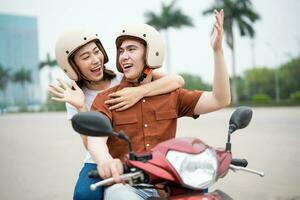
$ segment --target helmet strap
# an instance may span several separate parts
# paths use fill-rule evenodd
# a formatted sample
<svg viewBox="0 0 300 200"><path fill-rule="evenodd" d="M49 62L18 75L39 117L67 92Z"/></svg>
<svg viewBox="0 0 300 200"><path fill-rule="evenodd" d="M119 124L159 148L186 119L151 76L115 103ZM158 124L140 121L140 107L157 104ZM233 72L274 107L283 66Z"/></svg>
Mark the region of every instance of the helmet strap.
<svg viewBox="0 0 300 200"><path fill-rule="evenodd" d="M140 84L152 71L152 69L146 66L145 66L142 73L138 79L138 84Z"/></svg>

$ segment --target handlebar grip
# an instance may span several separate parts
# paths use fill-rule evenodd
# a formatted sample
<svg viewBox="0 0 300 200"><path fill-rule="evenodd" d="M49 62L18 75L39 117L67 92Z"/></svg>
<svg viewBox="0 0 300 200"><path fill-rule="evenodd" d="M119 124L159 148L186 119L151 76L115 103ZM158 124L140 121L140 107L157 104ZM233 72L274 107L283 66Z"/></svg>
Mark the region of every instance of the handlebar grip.
<svg viewBox="0 0 300 200"><path fill-rule="evenodd" d="M248 163L246 159L232 159L231 164L235 166L246 167L247 167Z"/></svg>
<svg viewBox="0 0 300 200"><path fill-rule="evenodd" d="M99 174L97 170L92 170L88 173L88 177L92 179L95 179L100 178Z"/></svg>
<svg viewBox="0 0 300 200"><path fill-rule="evenodd" d="M101 178L97 170L92 170L88 173L88 177L92 179L94 179ZM130 171L129 167L125 164L123 165L124 173L129 173Z"/></svg>

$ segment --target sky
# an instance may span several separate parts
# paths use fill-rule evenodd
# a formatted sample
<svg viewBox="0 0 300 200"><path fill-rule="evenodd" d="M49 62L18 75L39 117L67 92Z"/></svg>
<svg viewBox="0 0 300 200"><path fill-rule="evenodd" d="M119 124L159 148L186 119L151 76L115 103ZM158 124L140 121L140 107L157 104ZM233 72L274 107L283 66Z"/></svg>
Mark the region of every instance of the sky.
<svg viewBox="0 0 300 200"><path fill-rule="evenodd" d="M112 69L115 69L115 39L120 27L125 23L143 22L147 21L144 15L146 11L160 12L162 2L170 4L171 0L128 0L124 1L112 0L107 1L101 0L70 1L66 0L0 0L0 13L9 14L31 16L36 16L38 20L38 25L39 59L42 60L46 58L46 53L49 52L54 58L54 47L56 39L65 28L70 27L80 27L94 32L98 34L109 56L110 62L106 65ZM236 35L236 61L237 73L239 74L254 66L262 66L275 67L300 54L300 28L299 24L300 14L300 0L252 0L254 8L261 16L261 20L255 23L256 37L253 43L254 45L252 49L250 39L240 37L237 28L235 31ZM199 75L207 82L212 82L214 69L213 64L213 55L210 43L210 36L214 21L213 16L202 16L202 11L208 8L215 1L211 0L177 0L176 7L181 9L184 13L192 18L194 27L185 27L181 29L170 29L169 34L169 44L170 48L168 53L172 67L172 73L188 72ZM223 45L225 58L228 67L228 71L231 75L231 52L224 41ZM42 87L46 87L47 83L47 69L42 69L40 77ZM59 70L55 70L53 76L62 76L63 73Z"/></svg>

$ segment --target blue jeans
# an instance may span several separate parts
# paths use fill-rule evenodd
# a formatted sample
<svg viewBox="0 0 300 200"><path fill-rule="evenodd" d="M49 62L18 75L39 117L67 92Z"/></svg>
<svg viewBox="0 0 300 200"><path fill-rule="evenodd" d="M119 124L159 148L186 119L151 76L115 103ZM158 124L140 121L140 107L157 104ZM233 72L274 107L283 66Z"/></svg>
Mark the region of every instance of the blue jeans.
<svg viewBox="0 0 300 200"><path fill-rule="evenodd" d="M90 189L90 185L97 182L102 180L101 178L95 179L90 179L88 176L88 172L92 171L90 170L96 170L98 165L90 163L85 163L83 167L80 172L79 177L76 184L73 196L73 200L101 200L103 197L103 187L98 187L96 191L91 191Z"/></svg>

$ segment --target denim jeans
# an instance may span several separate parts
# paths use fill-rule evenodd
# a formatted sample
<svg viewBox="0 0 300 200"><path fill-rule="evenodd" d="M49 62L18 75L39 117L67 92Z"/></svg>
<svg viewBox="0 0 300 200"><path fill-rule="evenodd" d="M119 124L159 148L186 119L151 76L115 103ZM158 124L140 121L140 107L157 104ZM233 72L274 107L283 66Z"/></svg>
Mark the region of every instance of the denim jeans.
<svg viewBox="0 0 300 200"><path fill-rule="evenodd" d="M97 188L97 190L95 191L91 191L90 189L90 185L97 182L102 180L101 178L95 179L90 179L88 176L88 172L92 171L90 170L96 170L98 165L90 163L85 163L83 167L80 172L79 177L76 184L73 196L73 200L101 200L103 197L103 187Z"/></svg>

